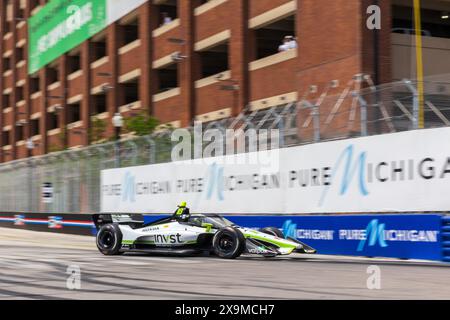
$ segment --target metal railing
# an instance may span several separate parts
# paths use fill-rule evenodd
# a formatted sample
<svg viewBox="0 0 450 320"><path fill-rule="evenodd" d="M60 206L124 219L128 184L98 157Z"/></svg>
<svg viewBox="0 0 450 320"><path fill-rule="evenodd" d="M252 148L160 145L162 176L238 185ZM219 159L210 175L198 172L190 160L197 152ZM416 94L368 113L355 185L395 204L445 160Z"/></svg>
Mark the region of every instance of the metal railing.
<svg viewBox="0 0 450 320"><path fill-rule="evenodd" d="M412 130L418 128L419 102L416 81L400 81L375 87L368 76L357 75L343 88L333 81L321 93L313 85L297 102L287 103L281 101L279 106L257 110L249 106L237 117L223 119L202 124L203 130L212 129L226 130L271 129L279 129L279 144L281 148L311 143ZM11 162L0 165L0 210L14 212L79 213L90 213L100 211L100 172L105 169L170 162L173 143L171 139L172 130L166 130L148 136L90 146L81 149L64 151ZM426 128L450 126L450 82L439 82L430 80L425 83L424 111ZM53 191L53 201L49 203L42 202L42 187L44 183L51 184Z"/></svg>

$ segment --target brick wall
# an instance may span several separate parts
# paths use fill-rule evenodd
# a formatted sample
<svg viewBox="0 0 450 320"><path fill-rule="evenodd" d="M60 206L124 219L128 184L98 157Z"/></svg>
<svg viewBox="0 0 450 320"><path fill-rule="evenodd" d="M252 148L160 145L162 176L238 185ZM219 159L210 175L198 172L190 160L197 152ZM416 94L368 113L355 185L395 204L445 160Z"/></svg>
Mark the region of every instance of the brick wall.
<svg viewBox="0 0 450 320"><path fill-rule="evenodd" d="M29 121L24 128L24 140L30 138L30 116L40 113L40 134L34 137L37 148L31 152L35 155L48 152L55 144L62 143L64 148L89 144L88 134L92 104L91 92L106 84L111 88L105 91L107 98L107 136L114 135L114 130L111 119L119 110L121 98L119 79L133 71L138 71L140 105L163 123L178 121L184 126L189 125L196 116L224 109L230 109L233 116L239 114L246 105L254 101L294 92L300 96L313 84L323 88L332 80L338 80L345 85L356 73L374 74L373 53L373 34L366 29L364 17L366 7L375 1L337 0L297 0L296 29L300 47L295 57L251 70L255 52L254 32L249 29L249 19L259 16L290 2L290 0L212 0L207 6L214 5L208 10L197 10L200 4L199 0L178 0L178 25L163 33L159 27L159 13L157 4L150 0L130 14L139 16L139 44L120 55L121 32L120 21L106 28L107 56L103 63L91 68L92 54L90 40L80 45L82 75L73 79L67 77L67 53L54 62L59 70L59 87L48 90L48 67L38 71L41 93L30 95L30 78L27 74L27 63L15 67L18 62L16 44L22 43L26 55L27 27L26 22L13 21L9 32L5 31L7 0L0 0L0 54L12 51L11 60L13 67L10 74L3 74L3 59L0 59L0 91L11 89L10 97L12 109L5 113L2 99L0 117L0 142L4 127L11 127L9 145L0 144L0 162L27 157L24 141L18 141L14 130L17 120ZM230 30L229 49L230 81L238 85L238 91L223 91L219 82L200 87L195 85L199 72L198 54L194 51L196 43L226 30ZM177 51L188 57L179 63L179 94L163 100L154 99L158 80L152 63ZM63 108L58 114L60 130L64 130L67 120L67 99L81 94L81 126L70 130L64 142L54 134L48 136L47 107L57 104ZM379 64L379 82L390 82L390 0L379 0L383 10L383 23L386 27L379 34L380 59ZM18 106L16 84L23 80L25 103ZM12 1L14 15L18 9L19 1ZM26 17L30 17L32 9L28 5L25 9ZM184 44L173 43L173 39L183 40ZM45 6L46 0L41 0L40 4ZM48 96L62 97L57 99Z"/></svg>

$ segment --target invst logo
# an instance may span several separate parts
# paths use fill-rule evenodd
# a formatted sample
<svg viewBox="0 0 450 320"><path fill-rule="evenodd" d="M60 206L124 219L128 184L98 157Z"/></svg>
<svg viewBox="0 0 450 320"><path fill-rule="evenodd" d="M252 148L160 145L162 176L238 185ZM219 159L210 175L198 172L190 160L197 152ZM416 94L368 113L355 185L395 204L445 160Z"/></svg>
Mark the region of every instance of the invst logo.
<svg viewBox="0 0 450 320"><path fill-rule="evenodd" d="M181 243L181 234L179 233L175 234L169 235L155 235L153 236L154 240L155 243L160 244L170 244Z"/></svg>

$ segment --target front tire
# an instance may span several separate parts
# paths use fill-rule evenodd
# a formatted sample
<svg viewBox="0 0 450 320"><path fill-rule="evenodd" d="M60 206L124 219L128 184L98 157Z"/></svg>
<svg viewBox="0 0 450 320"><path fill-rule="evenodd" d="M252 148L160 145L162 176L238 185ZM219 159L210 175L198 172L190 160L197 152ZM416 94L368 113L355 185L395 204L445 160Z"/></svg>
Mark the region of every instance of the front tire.
<svg viewBox="0 0 450 320"><path fill-rule="evenodd" d="M97 234L96 241L97 247L102 254L108 256L115 255L119 255L123 253L120 251L122 244L122 233L118 225L112 224L108 224L103 226L102 226Z"/></svg>
<svg viewBox="0 0 450 320"><path fill-rule="evenodd" d="M268 227L260 230L263 233L278 237L279 238L285 238L285 236L282 231L277 228L273 227Z"/></svg>
<svg viewBox="0 0 450 320"><path fill-rule="evenodd" d="M214 237L212 243L215 254L221 258L226 259L234 259L240 256L244 252L245 248L245 243L246 241L244 235L237 229L231 227L227 227L217 232Z"/></svg>

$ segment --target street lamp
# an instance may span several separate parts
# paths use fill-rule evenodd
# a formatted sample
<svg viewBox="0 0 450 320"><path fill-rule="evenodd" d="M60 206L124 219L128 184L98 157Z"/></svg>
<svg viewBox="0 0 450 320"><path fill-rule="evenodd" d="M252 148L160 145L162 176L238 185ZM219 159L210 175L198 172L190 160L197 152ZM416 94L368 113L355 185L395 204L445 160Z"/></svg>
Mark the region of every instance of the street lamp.
<svg viewBox="0 0 450 320"><path fill-rule="evenodd" d="M124 123L122 115L120 113L116 113L112 119L113 125L115 129L115 139L118 140L119 140L122 127L123 127Z"/></svg>
<svg viewBox="0 0 450 320"><path fill-rule="evenodd" d="M120 159L120 134L124 123L123 118L120 113L116 113L112 119L112 122L115 129L115 142L116 140L115 147L116 168L118 168L121 166Z"/></svg>

